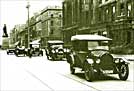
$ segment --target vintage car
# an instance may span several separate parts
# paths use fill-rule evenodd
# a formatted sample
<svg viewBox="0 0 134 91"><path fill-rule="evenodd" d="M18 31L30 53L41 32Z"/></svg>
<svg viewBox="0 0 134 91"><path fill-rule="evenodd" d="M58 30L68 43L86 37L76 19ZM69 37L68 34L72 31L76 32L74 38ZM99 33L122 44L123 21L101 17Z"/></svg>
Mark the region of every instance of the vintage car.
<svg viewBox="0 0 134 91"><path fill-rule="evenodd" d="M63 43L64 45L63 41L57 40L49 40L51 41L47 41L47 47L45 49L47 58L49 59L56 60L62 60L64 58L64 54Z"/></svg>
<svg viewBox="0 0 134 91"><path fill-rule="evenodd" d="M120 79L123 80L127 80L129 73L129 69L128 65L129 63L123 58L116 57L116 58L112 55L111 55L109 51L108 42L112 40L112 39L103 36L95 35L76 35L71 37L72 47L70 54L67 57L67 61L70 65L70 68L71 74L75 74L75 70L76 68L80 68L83 72L84 71L85 78L87 81L91 81L95 80L95 75L96 73L99 77L100 74L118 74Z"/></svg>
<svg viewBox="0 0 134 91"><path fill-rule="evenodd" d="M24 46L20 47L18 45L15 49L15 55L17 56L21 55L25 56L26 54L25 47Z"/></svg>
<svg viewBox="0 0 134 91"><path fill-rule="evenodd" d="M7 51L8 56L10 54L14 54L15 52L15 45L9 45L9 49L8 47Z"/></svg>
<svg viewBox="0 0 134 91"><path fill-rule="evenodd" d="M30 43L30 48L28 50L28 55L29 57L36 56L43 56L43 50L41 48L40 43Z"/></svg>

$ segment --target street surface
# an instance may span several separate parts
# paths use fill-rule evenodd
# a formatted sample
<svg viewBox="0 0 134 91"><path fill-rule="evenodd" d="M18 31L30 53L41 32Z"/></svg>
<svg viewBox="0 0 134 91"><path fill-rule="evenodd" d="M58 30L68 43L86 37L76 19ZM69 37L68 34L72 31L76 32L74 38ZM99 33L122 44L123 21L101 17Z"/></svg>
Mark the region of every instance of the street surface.
<svg viewBox="0 0 134 91"><path fill-rule="evenodd" d="M42 57L34 57L30 58L25 56L26 57L17 57L14 55L8 55L7 56L6 51L0 50L0 91L10 91L8 90L17 91L37 91L41 90L46 91L89 91L115 91L113 90L120 91L134 91L134 61L129 61L130 65L129 66L129 72L130 70L129 76L127 81L123 81L119 80L118 75L110 75L99 77L93 82L87 82L84 77L84 74L77 70L75 75L70 74L69 64L65 61L49 61L45 55Z"/></svg>

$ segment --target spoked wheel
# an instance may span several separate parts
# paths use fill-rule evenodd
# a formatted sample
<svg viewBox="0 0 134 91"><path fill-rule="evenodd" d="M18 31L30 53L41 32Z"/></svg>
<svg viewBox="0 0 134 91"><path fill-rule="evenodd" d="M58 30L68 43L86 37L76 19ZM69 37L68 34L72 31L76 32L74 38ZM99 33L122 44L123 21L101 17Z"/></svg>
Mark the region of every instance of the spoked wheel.
<svg viewBox="0 0 134 91"><path fill-rule="evenodd" d="M119 69L119 78L122 80L127 80L129 73L129 68L127 64L122 64Z"/></svg>
<svg viewBox="0 0 134 91"><path fill-rule="evenodd" d="M70 63L70 70L71 74L75 74L75 69L72 63Z"/></svg>
<svg viewBox="0 0 134 91"><path fill-rule="evenodd" d="M94 76L93 68L87 63L85 63L84 68L85 79L88 81L91 81L89 82L93 81L93 76L94 78L93 74Z"/></svg>

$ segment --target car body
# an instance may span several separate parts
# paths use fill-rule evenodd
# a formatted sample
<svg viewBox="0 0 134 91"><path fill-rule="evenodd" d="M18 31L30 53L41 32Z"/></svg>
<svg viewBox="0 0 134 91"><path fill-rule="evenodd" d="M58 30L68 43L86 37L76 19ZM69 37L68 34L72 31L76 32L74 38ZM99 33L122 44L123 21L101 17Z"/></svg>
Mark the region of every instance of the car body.
<svg viewBox="0 0 134 91"><path fill-rule="evenodd" d="M18 45L15 49L15 55L18 56L22 55L25 56L26 54L25 47L24 46L20 47Z"/></svg>
<svg viewBox="0 0 134 91"><path fill-rule="evenodd" d="M43 50L41 48L40 43L30 43L30 48L28 50L28 55L29 57L34 56L43 56Z"/></svg>
<svg viewBox="0 0 134 91"><path fill-rule="evenodd" d="M128 62L122 58L116 57L116 58L110 54L109 49L108 42L112 40L112 39L103 36L95 35L76 35L71 37L72 47L70 54L67 57L67 61L70 65L70 70L73 75L75 72L75 68L79 68L83 70L81 71L84 71L85 77L87 81L93 81L95 78L94 74L97 73L98 75L103 74L118 74L120 79L122 80L126 80L128 77L129 71Z"/></svg>
<svg viewBox="0 0 134 91"><path fill-rule="evenodd" d="M47 47L45 49L47 58L49 59L56 60L62 60L63 59L65 55L64 56L64 51L65 51L63 47L64 42L59 40L51 40L47 41Z"/></svg>
<svg viewBox="0 0 134 91"><path fill-rule="evenodd" d="M7 52L8 56L10 54L14 54L15 50L15 46L13 45L9 45L9 49L8 47Z"/></svg>

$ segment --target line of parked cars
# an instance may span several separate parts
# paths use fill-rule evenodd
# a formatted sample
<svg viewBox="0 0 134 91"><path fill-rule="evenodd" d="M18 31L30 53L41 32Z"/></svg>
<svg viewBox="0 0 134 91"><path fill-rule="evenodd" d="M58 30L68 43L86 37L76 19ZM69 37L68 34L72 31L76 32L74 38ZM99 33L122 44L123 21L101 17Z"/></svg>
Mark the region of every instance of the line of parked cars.
<svg viewBox="0 0 134 91"><path fill-rule="evenodd" d="M123 80L127 80L129 73L129 64L126 59L119 57L114 57L109 51L109 45L108 47L109 41L112 41L112 39L103 36L97 35L76 35L71 37L71 46L70 48L66 48L64 47L64 43L63 41L55 40L50 40L47 42L47 46L45 49L46 55L49 61L50 60L62 60L65 58L68 64L69 62L70 66L70 70L71 74L75 74L75 69L78 68L79 68L84 72L85 78L88 81L93 81L95 78L95 74L99 75L98 76L102 74L118 74L120 79ZM31 56L35 55L35 54L39 56L39 55L43 56L43 52L41 48L40 50L40 44L30 44L30 48L27 52L22 48L17 48L14 50L12 50L12 48L7 51L7 53L12 52L14 51L16 55L21 54L21 53L25 55L25 54L31 57Z"/></svg>
<svg viewBox="0 0 134 91"><path fill-rule="evenodd" d="M30 48L26 48L23 46L21 47L17 45L15 46L10 46L8 50L7 48L7 54L15 54L16 56L20 56L20 55L32 57L33 56L43 56L43 51L40 46L40 43L38 43L34 44L30 43Z"/></svg>

